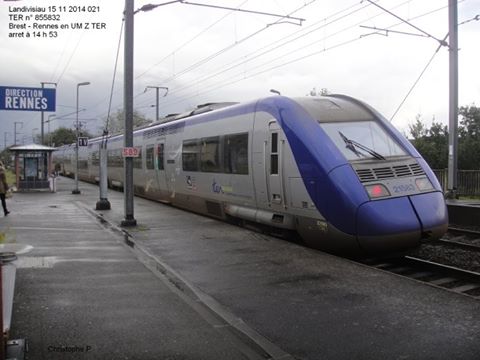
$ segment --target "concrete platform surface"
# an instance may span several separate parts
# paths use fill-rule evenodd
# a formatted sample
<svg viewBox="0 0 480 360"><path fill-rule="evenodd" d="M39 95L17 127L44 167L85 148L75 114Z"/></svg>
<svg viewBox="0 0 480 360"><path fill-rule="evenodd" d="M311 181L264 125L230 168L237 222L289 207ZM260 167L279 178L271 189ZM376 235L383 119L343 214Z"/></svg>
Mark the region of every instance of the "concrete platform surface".
<svg viewBox="0 0 480 360"><path fill-rule="evenodd" d="M60 177L57 193L16 194L9 202L11 214L6 218L0 218L0 225L10 241L34 245L34 250L19 261L11 338L29 338L31 359L246 359L251 358L302 359L478 359L480 352L480 301L360 265L321 252L147 200L135 197L135 217L139 226L127 229L128 235L121 233L117 227L123 219L123 193L109 191L112 210L94 211L99 188L81 182L81 195L72 195L73 181Z"/></svg>

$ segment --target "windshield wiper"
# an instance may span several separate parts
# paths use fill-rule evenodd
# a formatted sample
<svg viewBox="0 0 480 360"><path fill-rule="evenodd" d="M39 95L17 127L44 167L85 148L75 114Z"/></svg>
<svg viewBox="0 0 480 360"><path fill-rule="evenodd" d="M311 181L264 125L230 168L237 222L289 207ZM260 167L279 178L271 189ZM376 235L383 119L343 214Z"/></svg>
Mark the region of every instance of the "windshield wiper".
<svg viewBox="0 0 480 360"><path fill-rule="evenodd" d="M358 157L362 156L366 156L364 154L360 153L357 149L357 148L369 154L378 160L385 160L385 157L373 150L355 141L348 138L340 131L338 131L341 137L345 143L346 144L346 148L355 153Z"/></svg>

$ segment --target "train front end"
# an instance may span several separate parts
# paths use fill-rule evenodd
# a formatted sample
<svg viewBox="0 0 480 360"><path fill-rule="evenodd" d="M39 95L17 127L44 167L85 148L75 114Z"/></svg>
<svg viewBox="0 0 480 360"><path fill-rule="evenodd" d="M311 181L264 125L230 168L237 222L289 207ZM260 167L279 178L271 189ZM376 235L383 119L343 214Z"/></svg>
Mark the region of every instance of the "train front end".
<svg viewBox="0 0 480 360"><path fill-rule="evenodd" d="M333 241L327 247L334 249L337 243L341 249L342 237L350 240L354 237L361 253L396 252L417 246L424 240L439 238L445 233L448 225L447 209L441 188L432 170L412 145L386 120L374 110L362 102L346 96L332 96L316 103L311 101L300 102L301 106L305 109L316 124L303 133L291 137L299 156L295 155L304 179L318 179L314 188L305 182L308 191L317 208L328 224ZM296 137L302 137L304 149L300 149ZM316 165L307 167L307 162Z"/></svg>
<svg viewBox="0 0 480 360"><path fill-rule="evenodd" d="M370 200L358 206L356 225L357 238L361 248L370 252L381 251L397 250L418 246L420 242L441 237L446 231L448 224L447 210L442 192L437 189L424 169L427 165L415 158L402 161L393 161L389 164L378 166L355 164L353 166Z"/></svg>
<svg viewBox="0 0 480 360"><path fill-rule="evenodd" d="M442 191L435 176L426 163L406 140L394 133L378 119L372 118L371 120L322 123L322 128L348 162L349 166L345 168L341 166L333 170L329 175L332 182L338 183L335 178L342 176L350 179L347 190L357 194L356 201L352 204L356 209L355 233L361 250L369 252L400 250L417 246L424 240L441 237L446 230L448 222L446 207Z"/></svg>

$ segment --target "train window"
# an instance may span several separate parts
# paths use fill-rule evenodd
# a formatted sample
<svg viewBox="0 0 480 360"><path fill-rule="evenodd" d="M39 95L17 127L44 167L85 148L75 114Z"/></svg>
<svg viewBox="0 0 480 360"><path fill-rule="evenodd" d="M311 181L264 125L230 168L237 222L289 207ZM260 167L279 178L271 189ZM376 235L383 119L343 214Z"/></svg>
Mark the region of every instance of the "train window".
<svg viewBox="0 0 480 360"><path fill-rule="evenodd" d="M347 160L358 160L375 158L380 159L392 156L403 156L407 154L398 143L375 121L358 121L355 122L322 123L321 127L335 144Z"/></svg>
<svg viewBox="0 0 480 360"><path fill-rule="evenodd" d="M278 173L278 133L271 133L271 145L270 166L270 174L275 175L279 174Z"/></svg>
<svg viewBox="0 0 480 360"><path fill-rule="evenodd" d="M242 174L247 174L247 176L249 172L248 163L248 135L246 132L245 134L227 135L224 139L224 152L223 157L224 171L225 173Z"/></svg>
<svg viewBox="0 0 480 360"><path fill-rule="evenodd" d="M200 168L202 172L221 172L220 155L220 139L217 135L217 137L202 138L201 141L200 164Z"/></svg>
<svg viewBox="0 0 480 360"><path fill-rule="evenodd" d="M133 160L133 168L138 169L142 169L142 149L141 147L137 147L138 151L138 157L134 157Z"/></svg>
<svg viewBox="0 0 480 360"><path fill-rule="evenodd" d="M146 169L154 169L154 145L148 145L146 148Z"/></svg>
<svg viewBox="0 0 480 360"><path fill-rule="evenodd" d="M271 136L271 154L278 153L278 133L272 133Z"/></svg>
<svg viewBox="0 0 480 360"><path fill-rule="evenodd" d="M271 161L270 174L273 175L278 175L278 154L271 154Z"/></svg>
<svg viewBox="0 0 480 360"><path fill-rule="evenodd" d="M160 170L164 170L164 144L162 143L163 144L158 144L157 153L157 169Z"/></svg>
<svg viewBox="0 0 480 360"><path fill-rule="evenodd" d="M199 158L199 144L197 138L192 140L187 140L183 142L182 153L182 162L184 171L199 171L199 166L198 162Z"/></svg>

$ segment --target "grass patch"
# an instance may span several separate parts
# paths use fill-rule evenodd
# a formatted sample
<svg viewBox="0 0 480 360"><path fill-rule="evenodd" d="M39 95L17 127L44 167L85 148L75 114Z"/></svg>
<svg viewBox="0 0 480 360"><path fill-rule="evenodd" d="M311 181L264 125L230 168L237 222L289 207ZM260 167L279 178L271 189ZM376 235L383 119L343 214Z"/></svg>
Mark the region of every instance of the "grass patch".
<svg viewBox="0 0 480 360"><path fill-rule="evenodd" d="M459 196L459 200L478 200L476 201L480 200L480 196L475 196L471 195L473 196Z"/></svg>

